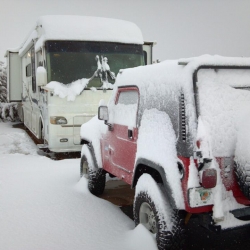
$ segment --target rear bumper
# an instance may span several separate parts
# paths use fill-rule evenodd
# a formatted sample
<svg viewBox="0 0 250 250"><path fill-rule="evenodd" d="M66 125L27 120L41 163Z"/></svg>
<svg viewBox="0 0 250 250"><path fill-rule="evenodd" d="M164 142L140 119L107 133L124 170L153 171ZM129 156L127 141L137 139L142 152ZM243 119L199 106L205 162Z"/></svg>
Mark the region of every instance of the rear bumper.
<svg viewBox="0 0 250 250"><path fill-rule="evenodd" d="M244 208L236 209L229 211L226 214L225 218L223 221L216 223L214 221L212 212L198 214L199 222L202 226L211 231L218 233L222 231L232 230L244 227L250 227L250 207L246 207Z"/></svg>
<svg viewBox="0 0 250 250"><path fill-rule="evenodd" d="M232 210L229 212L233 214L235 218L240 219L238 220L249 221L250 223L250 207L247 207L243 208Z"/></svg>

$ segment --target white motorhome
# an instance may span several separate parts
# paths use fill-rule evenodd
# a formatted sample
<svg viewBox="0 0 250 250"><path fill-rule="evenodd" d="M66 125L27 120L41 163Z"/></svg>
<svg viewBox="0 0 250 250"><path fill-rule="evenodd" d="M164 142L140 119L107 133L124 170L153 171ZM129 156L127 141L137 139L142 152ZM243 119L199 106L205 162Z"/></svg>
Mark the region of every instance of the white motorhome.
<svg viewBox="0 0 250 250"><path fill-rule="evenodd" d="M39 146L54 152L72 152L81 150L80 139L80 126L94 116L97 112L100 99L108 101L115 78L120 69L152 63L152 51L153 43L149 42L144 43L141 31L135 24L125 21L106 18L77 16L44 16L39 18L34 28L20 48L13 50L9 49L6 53L7 60L8 90L8 102L19 102L19 115L25 126L38 138L45 142Z"/></svg>

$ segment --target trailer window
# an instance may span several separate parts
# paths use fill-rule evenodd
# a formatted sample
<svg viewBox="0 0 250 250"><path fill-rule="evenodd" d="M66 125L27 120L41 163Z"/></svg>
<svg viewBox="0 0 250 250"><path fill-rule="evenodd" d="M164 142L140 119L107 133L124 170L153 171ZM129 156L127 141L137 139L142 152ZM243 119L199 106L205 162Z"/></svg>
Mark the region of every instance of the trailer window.
<svg viewBox="0 0 250 250"><path fill-rule="evenodd" d="M66 84L70 83L79 79L85 78L90 79L98 69L102 69L89 83L87 87L96 87L98 88L102 86L101 78L107 77L108 81L113 84L115 79L112 79L112 71L116 76L120 69L144 65L144 57L142 47L143 45L125 44L102 42L91 42L69 41L49 41L45 43L46 50L46 54L48 78L48 82L53 81L57 81ZM105 67L106 71L103 70Z"/></svg>
<svg viewBox="0 0 250 250"><path fill-rule="evenodd" d="M31 75L31 64L28 64L26 67L26 77L30 77Z"/></svg>

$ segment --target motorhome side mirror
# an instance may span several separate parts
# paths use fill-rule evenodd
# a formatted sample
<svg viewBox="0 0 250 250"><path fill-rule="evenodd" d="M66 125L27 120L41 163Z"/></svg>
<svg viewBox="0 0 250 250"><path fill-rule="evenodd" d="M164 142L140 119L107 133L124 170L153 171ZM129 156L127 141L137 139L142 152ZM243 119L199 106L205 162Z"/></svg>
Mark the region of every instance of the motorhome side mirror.
<svg viewBox="0 0 250 250"><path fill-rule="evenodd" d="M98 119L101 120L108 121L108 107L106 106L99 106L98 111Z"/></svg>
<svg viewBox="0 0 250 250"><path fill-rule="evenodd" d="M47 85L47 73L45 68L41 66L39 66L36 71L36 78L37 86L43 86Z"/></svg>

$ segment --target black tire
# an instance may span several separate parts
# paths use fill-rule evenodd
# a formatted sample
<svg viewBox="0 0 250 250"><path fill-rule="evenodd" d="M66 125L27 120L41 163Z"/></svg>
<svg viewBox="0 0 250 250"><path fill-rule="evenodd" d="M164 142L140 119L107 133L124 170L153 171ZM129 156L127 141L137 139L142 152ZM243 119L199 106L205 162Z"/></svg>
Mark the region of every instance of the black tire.
<svg viewBox="0 0 250 250"><path fill-rule="evenodd" d="M153 198L147 191L141 191L135 196L134 209L134 215L135 225L141 223L145 225L144 216L142 211L144 206L148 206L149 210L151 209L152 214L145 216L148 216L146 220L151 221L145 224L151 224L154 225L150 228L146 227L146 228L153 233L156 233L156 237L157 245L159 250L172 249L182 249L185 240L184 235L184 220L182 214L177 210L171 210L169 215L173 224L171 232L169 229L166 222L166 218L163 218L163 214L159 214L159 210L154 201L155 195ZM151 217L154 216L154 219Z"/></svg>
<svg viewBox="0 0 250 250"><path fill-rule="evenodd" d="M40 138L43 142L44 144L44 136L45 132L44 129L43 124L41 121L40 130L41 128L40 134Z"/></svg>
<svg viewBox="0 0 250 250"><path fill-rule="evenodd" d="M249 199L250 199L250 181L247 180L250 180L250 176L249 171L246 171L244 167L239 164L235 163L234 165L234 169L235 171L238 184L243 194Z"/></svg>
<svg viewBox="0 0 250 250"><path fill-rule="evenodd" d="M100 168L97 168L91 167L85 155L84 154L81 158L80 167L80 176L81 178L84 174L87 177L88 181L88 188L91 193L95 195L101 195L103 192L105 188L106 178L106 174L104 170Z"/></svg>

